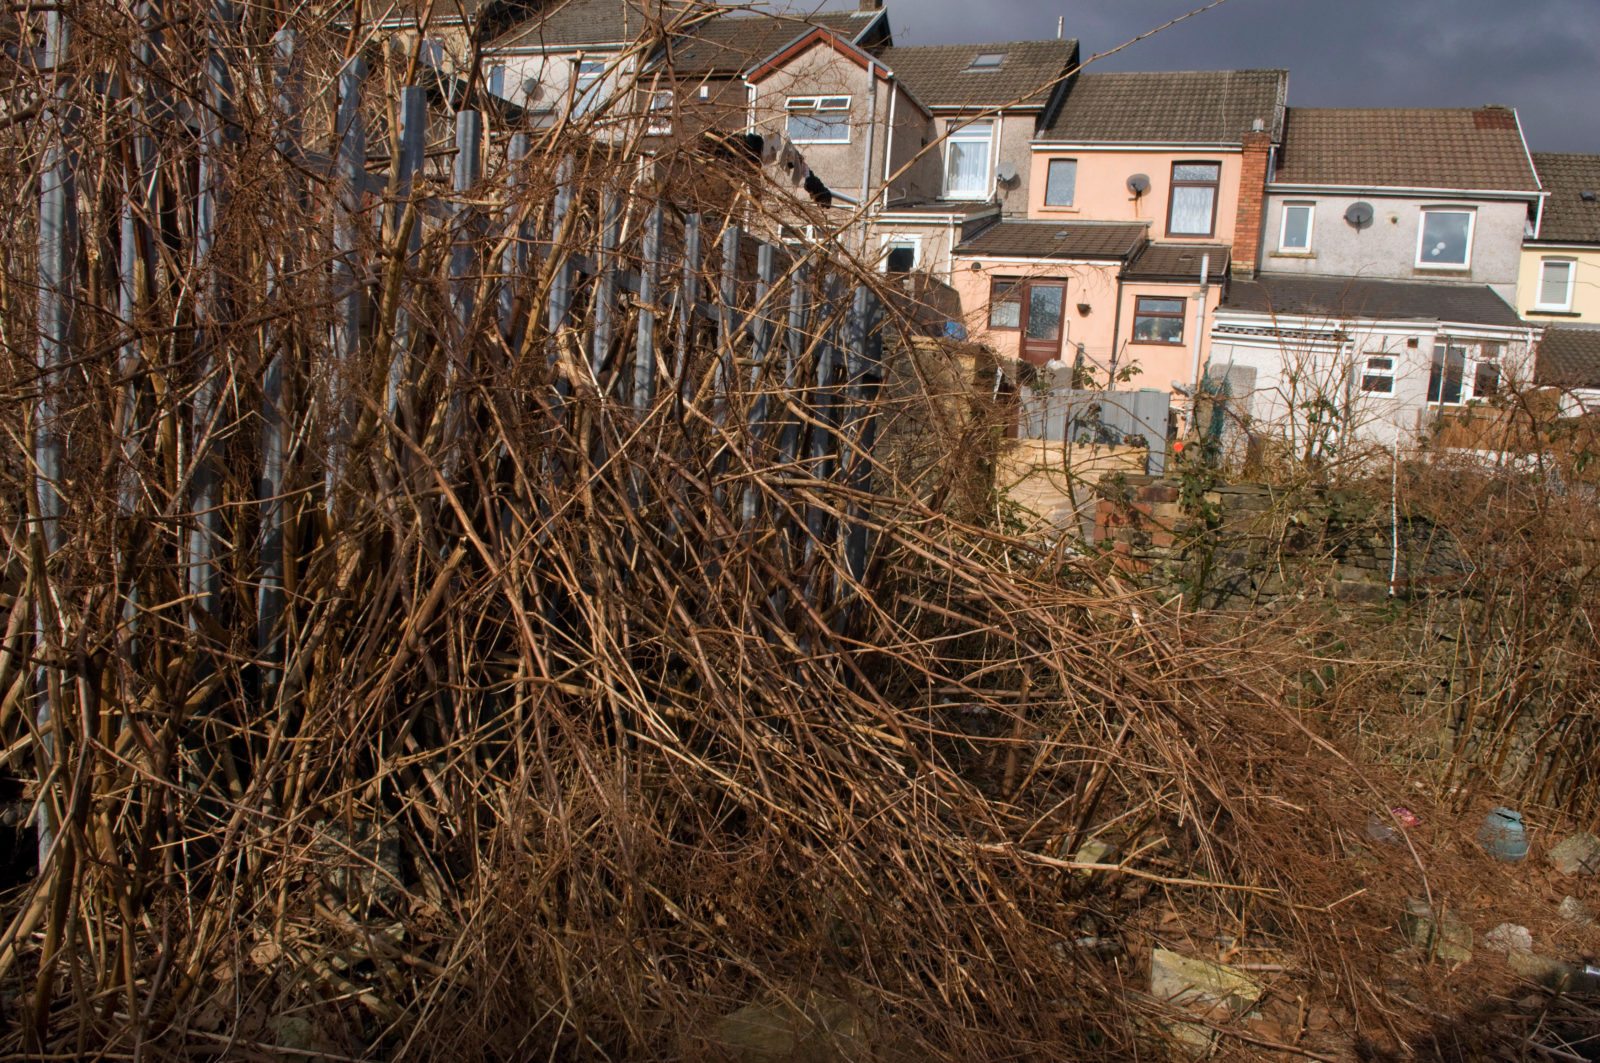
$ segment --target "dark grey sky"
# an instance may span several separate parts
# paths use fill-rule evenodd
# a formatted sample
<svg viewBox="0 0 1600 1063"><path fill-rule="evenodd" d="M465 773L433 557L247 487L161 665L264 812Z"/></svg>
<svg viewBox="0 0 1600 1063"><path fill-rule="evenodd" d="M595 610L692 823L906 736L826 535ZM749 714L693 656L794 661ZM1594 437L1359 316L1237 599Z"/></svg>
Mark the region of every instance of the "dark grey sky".
<svg viewBox="0 0 1600 1063"><path fill-rule="evenodd" d="M1282 67L1290 70L1290 104L1302 106L1473 106L1493 102L1517 107L1533 150L1600 152L1600 0L1227 0L1219 7L1094 65L1103 70ZM1055 35L1058 16L1066 16L1066 34L1080 39L1084 56L1103 51L1201 4L1204 0L887 0L897 44L922 44L1013 40ZM799 0L794 8L854 9L856 0Z"/></svg>

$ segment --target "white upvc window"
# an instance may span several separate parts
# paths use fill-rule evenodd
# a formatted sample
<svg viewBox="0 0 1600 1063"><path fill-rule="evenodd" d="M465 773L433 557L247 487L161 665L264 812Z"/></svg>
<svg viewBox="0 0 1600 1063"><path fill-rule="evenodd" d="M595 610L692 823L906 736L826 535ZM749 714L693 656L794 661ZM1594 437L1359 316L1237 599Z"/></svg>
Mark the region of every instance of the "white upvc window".
<svg viewBox="0 0 1600 1063"><path fill-rule="evenodd" d="M992 121L976 121L949 132L946 146L946 164L945 197L952 199L988 199L990 195L992 171L991 160L994 125Z"/></svg>
<svg viewBox="0 0 1600 1063"><path fill-rule="evenodd" d="M572 112L574 116L582 116L594 109L600 101L603 93L602 84L607 66L605 60L578 60L573 82L573 101Z"/></svg>
<svg viewBox="0 0 1600 1063"><path fill-rule="evenodd" d="M1311 252L1314 217L1314 203L1285 203L1282 209L1279 249L1281 253L1304 254Z"/></svg>
<svg viewBox="0 0 1600 1063"><path fill-rule="evenodd" d="M1393 395L1395 388L1396 368L1398 359L1395 355L1382 352L1370 352L1362 356L1362 363L1360 367L1360 392L1377 395Z"/></svg>
<svg viewBox="0 0 1600 1063"><path fill-rule="evenodd" d="M1574 259L1544 258L1541 263L1535 309L1563 312L1571 311L1574 294L1576 263Z"/></svg>
<svg viewBox="0 0 1600 1063"><path fill-rule="evenodd" d="M850 118L851 96L788 97L785 106L787 114L787 137L793 144L849 144L851 139Z"/></svg>
<svg viewBox="0 0 1600 1063"><path fill-rule="evenodd" d="M1439 208L1424 208L1421 213L1416 264L1417 268L1466 270L1470 268L1472 242L1475 223L1475 211L1470 210Z"/></svg>
<svg viewBox="0 0 1600 1063"><path fill-rule="evenodd" d="M663 90L652 93L650 101L647 128L647 134L656 136L668 135L672 132L675 97L673 91Z"/></svg>

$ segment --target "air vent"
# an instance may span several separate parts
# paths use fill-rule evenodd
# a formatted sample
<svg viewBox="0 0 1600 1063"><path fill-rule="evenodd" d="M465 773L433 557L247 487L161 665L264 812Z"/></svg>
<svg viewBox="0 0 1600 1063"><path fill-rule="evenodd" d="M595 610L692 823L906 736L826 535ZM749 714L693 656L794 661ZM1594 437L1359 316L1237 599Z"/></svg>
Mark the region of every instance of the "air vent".
<svg viewBox="0 0 1600 1063"><path fill-rule="evenodd" d="M1580 192L1580 198L1585 202L1595 202L1598 198L1596 191L1587 189Z"/></svg>

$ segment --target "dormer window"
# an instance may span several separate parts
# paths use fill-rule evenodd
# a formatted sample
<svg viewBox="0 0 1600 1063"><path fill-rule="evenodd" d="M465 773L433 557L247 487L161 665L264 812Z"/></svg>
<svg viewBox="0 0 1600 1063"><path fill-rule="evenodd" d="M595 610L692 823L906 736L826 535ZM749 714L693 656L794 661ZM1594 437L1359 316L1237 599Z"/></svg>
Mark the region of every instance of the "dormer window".
<svg viewBox="0 0 1600 1063"><path fill-rule="evenodd" d="M978 72L998 70L1002 67L1005 59L1005 52L985 52L975 56L967 68L967 72Z"/></svg>

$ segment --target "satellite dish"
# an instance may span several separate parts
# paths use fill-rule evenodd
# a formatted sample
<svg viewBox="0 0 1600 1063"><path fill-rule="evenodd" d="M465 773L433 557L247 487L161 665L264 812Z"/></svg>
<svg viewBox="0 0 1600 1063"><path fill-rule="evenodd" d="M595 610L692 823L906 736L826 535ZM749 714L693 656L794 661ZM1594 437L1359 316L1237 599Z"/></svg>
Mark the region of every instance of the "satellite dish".
<svg viewBox="0 0 1600 1063"><path fill-rule="evenodd" d="M996 176L999 182L1006 184L1010 184L1018 179L1019 174L1015 164L1008 162L1003 162L996 168Z"/></svg>
<svg viewBox="0 0 1600 1063"><path fill-rule="evenodd" d="M1374 209L1370 203L1360 201L1350 205L1344 216L1346 221L1353 227L1359 230L1371 224L1375 215Z"/></svg>
<svg viewBox="0 0 1600 1063"><path fill-rule="evenodd" d="M536 78L531 77L524 80L522 86L524 99L528 101L536 101L541 98L542 90L542 83Z"/></svg>
<svg viewBox="0 0 1600 1063"><path fill-rule="evenodd" d="M1149 190L1151 186L1150 178L1146 174L1140 173L1135 173L1128 178L1126 184L1130 192L1136 197L1141 196Z"/></svg>

